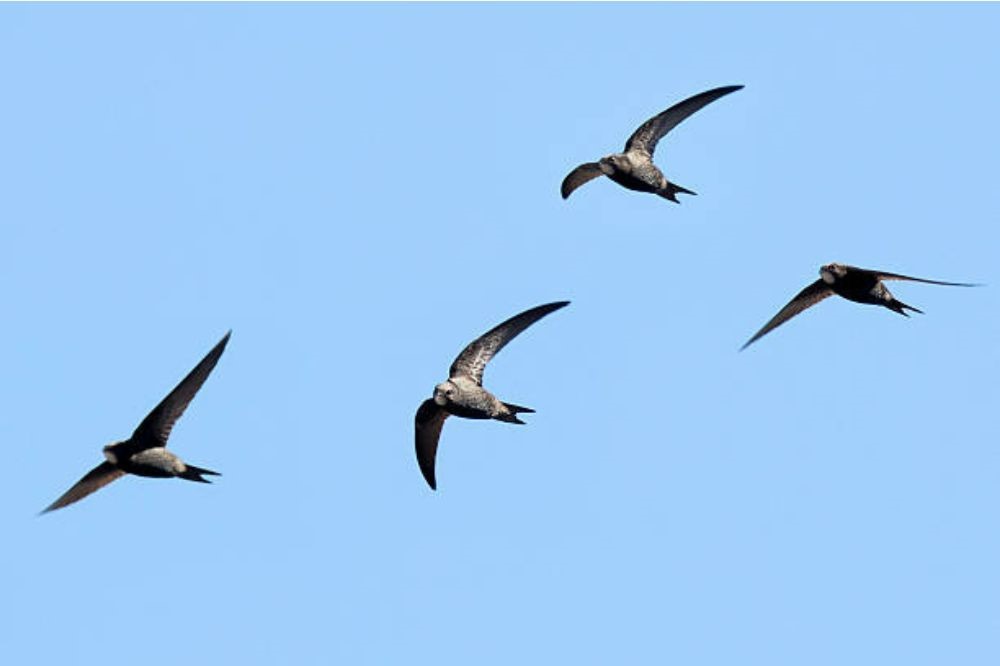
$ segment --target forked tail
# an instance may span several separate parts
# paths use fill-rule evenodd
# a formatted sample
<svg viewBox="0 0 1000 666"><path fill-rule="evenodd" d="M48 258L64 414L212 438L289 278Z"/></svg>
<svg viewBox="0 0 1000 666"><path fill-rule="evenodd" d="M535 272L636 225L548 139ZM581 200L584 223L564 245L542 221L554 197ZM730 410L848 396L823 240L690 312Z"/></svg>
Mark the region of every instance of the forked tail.
<svg viewBox="0 0 1000 666"><path fill-rule="evenodd" d="M207 479L203 478L203 475L220 476L222 475L217 472L203 468L201 468L188 464L183 472L177 476L181 478L195 482L208 483L212 483Z"/></svg>
<svg viewBox="0 0 1000 666"><path fill-rule="evenodd" d="M658 193L660 196L676 203L680 203L676 196L677 193L681 193L693 195L696 195L697 193L674 183L668 182L666 187Z"/></svg>
<svg viewBox="0 0 1000 666"><path fill-rule="evenodd" d="M902 302L895 298L893 298L885 304L890 309L904 316L910 317L906 310L909 310L917 313L924 314L923 311Z"/></svg>
<svg viewBox="0 0 1000 666"><path fill-rule="evenodd" d="M497 419L506 422L523 424L526 423L515 416L520 413L533 413L536 411L530 408L504 402L502 403L508 412Z"/></svg>

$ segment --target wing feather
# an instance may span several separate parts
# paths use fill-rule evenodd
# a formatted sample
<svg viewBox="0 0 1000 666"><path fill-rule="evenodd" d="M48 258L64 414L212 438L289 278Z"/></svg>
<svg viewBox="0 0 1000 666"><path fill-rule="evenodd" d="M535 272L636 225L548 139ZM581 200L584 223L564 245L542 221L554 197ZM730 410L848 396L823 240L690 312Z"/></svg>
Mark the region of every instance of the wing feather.
<svg viewBox="0 0 1000 666"><path fill-rule="evenodd" d="M974 287L982 285L972 283L964 283L940 281L914 277L895 273L880 271L876 271L854 267L847 268L873 275L877 280L893 280L910 281L929 284L948 286Z"/></svg>
<svg viewBox="0 0 1000 666"><path fill-rule="evenodd" d="M231 334L230 330L221 340L199 363L143 420L132 435L131 441L137 444L139 450L156 446L166 447L172 429L216 365L224 350Z"/></svg>
<svg viewBox="0 0 1000 666"><path fill-rule="evenodd" d="M467 376L475 380L481 386L485 367L490 360L511 340L541 318L569 304L569 301L561 301L538 306L521 313L501 323L469 344L454 361L449 371L450 377Z"/></svg>
<svg viewBox="0 0 1000 666"><path fill-rule="evenodd" d="M424 401L418 409L415 418L415 444L417 461L424 477L431 489L436 489L435 466L436 454L440 436L444 422L448 416L447 412L435 403L432 398Z"/></svg>
<svg viewBox="0 0 1000 666"><path fill-rule="evenodd" d="M109 462L105 461L94 468L83 477L73 486L55 501L41 512L43 514L69 505L89 495L124 475L125 473L114 466Z"/></svg>
<svg viewBox="0 0 1000 666"><path fill-rule="evenodd" d="M603 171L597 162L580 164L566 176L561 185L561 194L563 199L567 199L573 191L591 180L603 175Z"/></svg>
<svg viewBox="0 0 1000 666"><path fill-rule="evenodd" d="M625 151L640 150L652 155L660 139L684 120L705 106L722 97L743 88L742 84L721 87L699 93L676 104L643 123L629 138L625 147Z"/></svg>
<svg viewBox="0 0 1000 666"><path fill-rule="evenodd" d="M800 313L830 296L834 293L823 280L819 279L802 290L770 320L750 339L741 347L741 351L766 334Z"/></svg>

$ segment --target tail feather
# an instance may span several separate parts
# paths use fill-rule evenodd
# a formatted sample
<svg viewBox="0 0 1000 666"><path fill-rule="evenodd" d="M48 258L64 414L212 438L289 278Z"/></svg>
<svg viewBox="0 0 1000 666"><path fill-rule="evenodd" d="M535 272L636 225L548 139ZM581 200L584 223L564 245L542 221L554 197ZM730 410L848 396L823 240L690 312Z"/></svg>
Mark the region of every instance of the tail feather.
<svg viewBox="0 0 1000 666"><path fill-rule="evenodd" d="M534 409L505 402L501 404L509 410L500 420L507 422L519 424L524 424L526 423L515 416L520 413L535 413Z"/></svg>
<svg viewBox="0 0 1000 666"><path fill-rule="evenodd" d="M212 482L204 477L201 475L221 476L220 473L207 469L198 467L188 464L184 472L178 475L181 478L195 482L208 483Z"/></svg>
<svg viewBox="0 0 1000 666"><path fill-rule="evenodd" d="M666 187L658 193L660 196L676 203L680 203L676 196L677 193L682 193L692 195L697 195L697 193L689 189L683 187L671 182L668 182Z"/></svg>
<svg viewBox="0 0 1000 666"><path fill-rule="evenodd" d="M902 302L894 298L885 305L890 309L904 316L909 317L909 314L905 311L908 310L921 314L925 313L921 310Z"/></svg>

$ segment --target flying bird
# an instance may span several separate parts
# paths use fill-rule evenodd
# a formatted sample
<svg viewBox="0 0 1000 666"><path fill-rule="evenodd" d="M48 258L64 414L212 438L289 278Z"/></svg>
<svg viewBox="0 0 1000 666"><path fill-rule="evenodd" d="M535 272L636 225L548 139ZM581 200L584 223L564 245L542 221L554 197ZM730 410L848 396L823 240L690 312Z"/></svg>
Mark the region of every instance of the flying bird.
<svg viewBox="0 0 1000 666"><path fill-rule="evenodd" d="M923 314L923 311L897 300L885 285L883 280L900 280L950 286L974 287L978 284L946 282L913 277L894 273L866 269L835 263L820 267L820 278L802 290L749 340L742 346L741 351L769 332L805 310L834 294L855 302L881 306L908 317L907 310Z"/></svg>
<svg viewBox="0 0 1000 666"><path fill-rule="evenodd" d="M421 471L431 489L436 489L435 462L440 434L445 420L451 415L472 419L492 419L509 423L524 424L517 415L521 413L534 413L533 409L501 401L482 386L483 373L488 362L512 339L543 317L569 304L569 300L537 306L508 319L470 343L458 356L450 366L449 379L435 386L433 397L424 401L417 410L415 418L415 439L417 460Z"/></svg>
<svg viewBox="0 0 1000 666"><path fill-rule="evenodd" d="M217 472L187 464L166 449L167 441L174 426L216 365L224 350L231 334L230 330L202 360L142 421L129 439L105 446L103 450L106 460L90 471L71 488L41 513L46 513L74 503L126 474L162 478L177 477L195 482L210 483L203 475L220 476Z"/></svg>
<svg viewBox="0 0 1000 666"><path fill-rule="evenodd" d="M561 184L561 194L564 200L580 186L603 174L627 189L655 194L679 204L676 193L697 194L692 191L669 181L653 162L653 154L660 139L685 119L708 104L726 95L741 89L742 84L717 88L700 93L678 103L643 123L628 139L623 153L611 154L595 162L581 164L567 175Z"/></svg>

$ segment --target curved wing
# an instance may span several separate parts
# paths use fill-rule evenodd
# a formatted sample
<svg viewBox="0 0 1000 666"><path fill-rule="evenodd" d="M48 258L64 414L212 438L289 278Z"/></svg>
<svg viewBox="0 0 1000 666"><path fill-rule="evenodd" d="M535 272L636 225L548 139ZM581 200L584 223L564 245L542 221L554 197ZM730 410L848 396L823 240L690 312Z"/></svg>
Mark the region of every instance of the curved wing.
<svg viewBox="0 0 1000 666"><path fill-rule="evenodd" d="M593 179L603 175L603 171L597 162L580 164L566 176L562 182L561 187L561 195L563 199L567 199L574 190Z"/></svg>
<svg viewBox="0 0 1000 666"><path fill-rule="evenodd" d="M231 335L231 330L221 340L177 386L151 411L134 431L131 440L137 446L137 450L158 446L165 447L173 427L214 368L222 354Z"/></svg>
<svg viewBox="0 0 1000 666"><path fill-rule="evenodd" d="M445 420L448 416L447 412L435 403L434 399L426 399L418 409L415 418L415 444L417 460L421 471L431 489L436 489L435 466L436 454L441 431Z"/></svg>
<svg viewBox="0 0 1000 666"><path fill-rule="evenodd" d="M976 287L981 285L973 283L963 283L940 281L914 277L893 273L880 271L876 271L854 267L848 267L848 268L874 276L877 280L899 280L947 286Z"/></svg>
<svg viewBox="0 0 1000 666"><path fill-rule="evenodd" d="M570 301L561 301L538 306L521 313L501 323L469 344L454 361L449 370L449 377L467 376L473 379L481 386L485 367L492 357L497 353L511 340L535 322L552 312L568 305Z"/></svg>
<svg viewBox="0 0 1000 666"><path fill-rule="evenodd" d="M124 475L125 473L114 466L106 460L90 471L65 493L41 512L43 514L61 508L78 501Z"/></svg>
<svg viewBox="0 0 1000 666"><path fill-rule="evenodd" d="M766 334L800 313L830 296L834 293L821 278L801 291L769 321L750 339L741 347L741 351Z"/></svg>
<svg viewBox="0 0 1000 666"><path fill-rule="evenodd" d="M678 103L643 123L629 138L625 147L625 151L640 150L652 155L659 140L682 121L705 106L722 97L743 88L742 84L721 87L706 91L693 96Z"/></svg>

